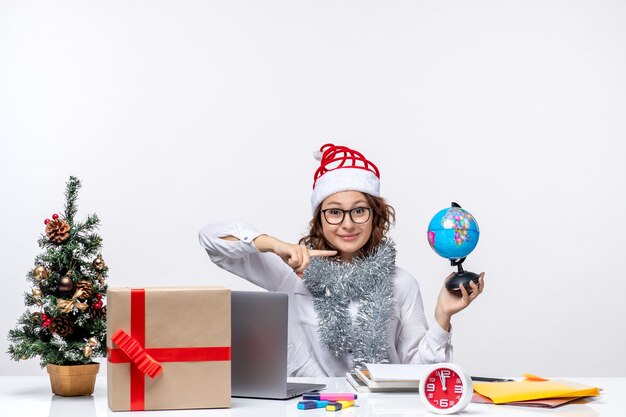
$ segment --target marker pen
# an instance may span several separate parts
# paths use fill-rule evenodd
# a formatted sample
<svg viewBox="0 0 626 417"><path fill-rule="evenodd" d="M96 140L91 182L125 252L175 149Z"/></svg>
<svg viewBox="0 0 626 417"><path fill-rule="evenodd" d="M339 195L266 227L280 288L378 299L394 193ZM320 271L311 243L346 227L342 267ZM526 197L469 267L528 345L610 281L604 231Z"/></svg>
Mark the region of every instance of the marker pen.
<svg viewBox="0 0 626 417"><path fill-rule="evenodd" d="M512 382L516 381L514 379L498 378L487 377L471 376L472 381L481 382Z"/></svg>
<svg viewBox="0 0 626 417"><path fill-rule="evenodd" d="M327 406L330 402L329 401L309 400L304 400L306 401L301 401L297 403L297 408L301 410L306 410L310 409L323 408Z"/></svg>
<svg viewBox="0 0 626 417"><path fill-rule="evenodd" d="M333 402L332 402L327 405L326 408L327 411L339 411L339 410L354 406L354 401L346 401L341 400Z"/></svg>
<svg viewBox="0 0 626 417"><path fill-rule="evenodd" d="M317 400L340 401L353 401L357 398L357 394L349 393L326 393L310 392L303 394L303 400Z"/></svg>

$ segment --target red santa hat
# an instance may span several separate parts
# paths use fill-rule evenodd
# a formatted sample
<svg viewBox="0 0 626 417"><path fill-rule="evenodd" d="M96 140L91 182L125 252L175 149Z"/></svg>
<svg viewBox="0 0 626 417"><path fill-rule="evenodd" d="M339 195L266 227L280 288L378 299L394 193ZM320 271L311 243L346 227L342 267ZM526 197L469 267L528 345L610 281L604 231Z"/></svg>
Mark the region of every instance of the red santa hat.
<svg viewBox="0 0 626 417"><path fill-rule="evenodd" d="M335 193L343 191L358 191L378 197L380 196L380 175L377 167L359 152L344 146L337 146L333 144L324 144L319 151L314 153L314 157L320 161L320 167L315 171L311 201L313 214L325 198Z"/></svg>

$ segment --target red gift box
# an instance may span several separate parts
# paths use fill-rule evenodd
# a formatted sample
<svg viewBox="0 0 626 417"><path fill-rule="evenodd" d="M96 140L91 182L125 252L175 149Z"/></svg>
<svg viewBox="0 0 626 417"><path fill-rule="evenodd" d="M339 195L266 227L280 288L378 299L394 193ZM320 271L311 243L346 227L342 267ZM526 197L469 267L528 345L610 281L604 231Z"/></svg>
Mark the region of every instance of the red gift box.
<svg viewBox="0 0 626 417"><path fill-rule="evenodd" d="M114 411L210 408L230 407L231 403L230 289L218 287L171 287L142 289L112 288L107 291L107 378L109 407Z"/></svg>

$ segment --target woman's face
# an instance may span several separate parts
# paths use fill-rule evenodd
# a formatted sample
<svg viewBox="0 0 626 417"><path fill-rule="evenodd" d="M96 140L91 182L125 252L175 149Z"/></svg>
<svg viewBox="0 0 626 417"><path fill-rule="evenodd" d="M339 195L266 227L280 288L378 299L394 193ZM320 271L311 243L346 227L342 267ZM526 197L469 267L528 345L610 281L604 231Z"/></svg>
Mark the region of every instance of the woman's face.
<svg viewBox="0 0 626 417"><path fill-rule="evenodd" d="M360 224L353 221L349 213L346 212L341 223L335 225L328 222L327 218L329 219L333 216L341 215L339 210L351 210L357 208L371 209L364 194L356 191L342 191L334 194L328 197L322 202L321 210L331 210L326 212L326 216L322 213L321 223L324 237L331 246L340 252L340 256L343 260L350 261L355 254L367 243L370 238L372 231L372 221L373 213L369 209L369 219L364 223ZM362 210L353 212L353 217L358 220L359 216L368 215Z"/></svg>

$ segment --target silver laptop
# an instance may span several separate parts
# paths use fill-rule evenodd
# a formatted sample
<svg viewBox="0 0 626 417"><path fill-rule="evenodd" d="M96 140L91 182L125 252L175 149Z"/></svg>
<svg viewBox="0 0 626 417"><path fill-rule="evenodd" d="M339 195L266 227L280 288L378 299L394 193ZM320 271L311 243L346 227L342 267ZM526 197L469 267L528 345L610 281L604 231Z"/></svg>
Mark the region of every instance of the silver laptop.
<svg viewBox="0 0 626 417"><path fill-rule="evenodd" d="M325 384L287 383L288 302L288 294L259 291L232 291L231 309L232 313L231 325L232 331L232 396L274 399L289 399L300 395L305 392L325 389Z"/></svg>

